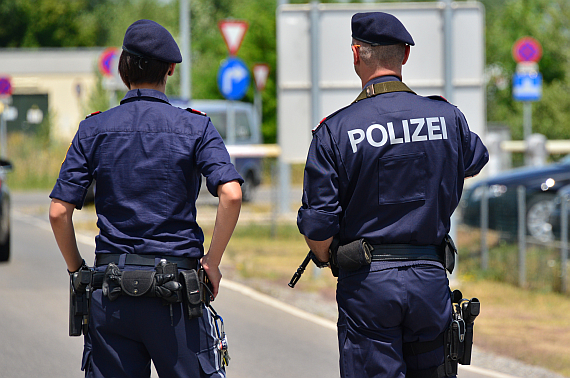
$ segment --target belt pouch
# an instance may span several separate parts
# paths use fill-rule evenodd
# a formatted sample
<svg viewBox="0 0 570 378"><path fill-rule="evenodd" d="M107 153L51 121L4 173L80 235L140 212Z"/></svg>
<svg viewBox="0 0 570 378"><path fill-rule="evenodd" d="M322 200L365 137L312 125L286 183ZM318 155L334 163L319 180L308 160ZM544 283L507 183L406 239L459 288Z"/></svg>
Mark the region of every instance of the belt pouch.
<svg viewBox="0 0 570 378"><path fill-rule="evenodd" d="M138 270L133 271L123 271L121 281L121 288L125 294L133 297L137 297L142 296L148 293L148 296L154 296L151 290L154 282L155 273L154 271Z"/></svg>
<svg viewBox="0 0 570 378"><path fill-rule="evenodd" d="M116 300L122 293L121 283L122 277L122 273L116 264L112 263L109 263L104 273L104 276L102 284L102 289L103 295L108 297L110 301Z"/></svg>
<svg viewBox="0 0 570 378"><path fill-rule="evenodd" d="M449 271L450 275L453 272L455 264L455 256L457 253L457 249L452 239L449 235L446 235L444 239L444 260L445 268Z"/></svg>
<svg viewBox="0 0 570 378"><path fill-rule="evenodd" d="M369 265L371 262L371 256L372 248L364 239L360 239L339 247L337 253L337 263L339 268L348 271L354 271L365 265Z"/></svg>
<svg viewBox="0 0 570 378"><path fill-rule="evenodd" d="M203 308L201 298L200 288L200 284L196 270L193 269L180 272L181 279L183 287L183 302L187 305L189 319L197 318L202 316L203 312Z"/></svg>

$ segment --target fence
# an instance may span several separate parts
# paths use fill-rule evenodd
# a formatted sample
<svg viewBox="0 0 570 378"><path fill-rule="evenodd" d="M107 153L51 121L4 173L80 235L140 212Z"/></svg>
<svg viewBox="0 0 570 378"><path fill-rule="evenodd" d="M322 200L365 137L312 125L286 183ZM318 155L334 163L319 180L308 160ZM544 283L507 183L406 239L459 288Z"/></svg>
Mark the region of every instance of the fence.
<svg viewBox="0 0 570 378"><path fill-rule="evenodd" d="M548 191L550 183L545 183L541 192L529 191L525 186L509 187L502 185L480 186L468 195L467 199L462 200L463 224L480 229L480 247L478 252L479 268L483 273L520 286L541 289L548 289L565 293L569 293L568 276L568 239L570 190L560 190L556 196ZM461 256L460 250L460 261L465 261Z"/></svg>

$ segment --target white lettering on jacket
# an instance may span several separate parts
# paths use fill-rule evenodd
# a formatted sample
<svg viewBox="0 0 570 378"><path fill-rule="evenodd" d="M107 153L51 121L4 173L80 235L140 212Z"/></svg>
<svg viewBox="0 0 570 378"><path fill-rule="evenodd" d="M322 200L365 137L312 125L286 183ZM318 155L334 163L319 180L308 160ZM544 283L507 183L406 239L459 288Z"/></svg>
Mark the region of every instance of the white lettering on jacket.
<svg viewBox="0 0 570 378"><path fill-rule="evenodd" d="M387 142L391 145L436 140L448 139L446 123L444 117L431 117L427 118L419 118L407 120L401 120L400 124L391 122L386 123L386 127L380 124L373 124L365 130L361 129L353 129L348 131L348 136L353 152L356 153L359 144L365 140L373 147L379 147L384 146ZM395 135L403 135L403 137L398 137ZM397 133L400 129L401 133Z"/></svg>

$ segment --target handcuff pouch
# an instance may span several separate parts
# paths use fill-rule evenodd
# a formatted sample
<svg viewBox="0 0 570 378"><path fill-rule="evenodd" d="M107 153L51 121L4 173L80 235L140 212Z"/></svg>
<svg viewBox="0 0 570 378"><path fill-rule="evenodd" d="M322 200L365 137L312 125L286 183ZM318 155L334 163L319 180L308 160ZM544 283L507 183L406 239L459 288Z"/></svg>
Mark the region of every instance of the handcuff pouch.
<svg viewBox="0 0 570 378"><path fill-rule="evenodd" d="M123 293L129 296L135 297L139 297L144 295L151 296L154 294L151 290L153 286L155 279L155 271L137 270L133 271L123 271L121 279L121 286Z"/></svg>

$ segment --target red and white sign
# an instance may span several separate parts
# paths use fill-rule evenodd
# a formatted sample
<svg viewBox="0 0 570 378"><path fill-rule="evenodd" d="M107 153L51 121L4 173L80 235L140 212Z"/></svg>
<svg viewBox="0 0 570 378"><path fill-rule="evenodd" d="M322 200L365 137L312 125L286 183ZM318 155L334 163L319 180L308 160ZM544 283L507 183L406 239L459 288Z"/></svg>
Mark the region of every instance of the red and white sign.
<svg viewBox="0 0 570 378"><path fill-rule="evenodd" d="M256 86L257 90L259 91L263 91L265 87L270 69L269 65L264 63L259 63L261 64L255 64L253 67L253 73Z"/></svg>
<svg viewBox="0 0 570 378"><path fill-rule="evenodd" d="M227 47L230 55L236 55L242 43L244 37L249 25L246 21L232 20L223 20L218 22L218 26L221 32Z"/></svg>
<svg viewBox="0 0 570 378"><path fill-rule="evenodd" d="M514 59L517 63L526 62L537 62L541 59L542 55L542 48L540 43L535 39L531 37L527 36L519 39L515 42L513 46L512 53Z"/></svg>
<svg viewBox="0 0 570 378"><path fill-rule="evenodd" d="M103 51L99 57L98 64L99 69L102 74L107 77L112 77L114 73L117 69L118 60L120 55L119 49L115 47L109 47Z"/></svg>
<svg viewBox="0 0 570 378"><path fill-rule="evenodd" d="M2 76L1 78L0 76L0 96L10 96L12 93L12 88L11 81L10 77L6 76Z"/></svg>

